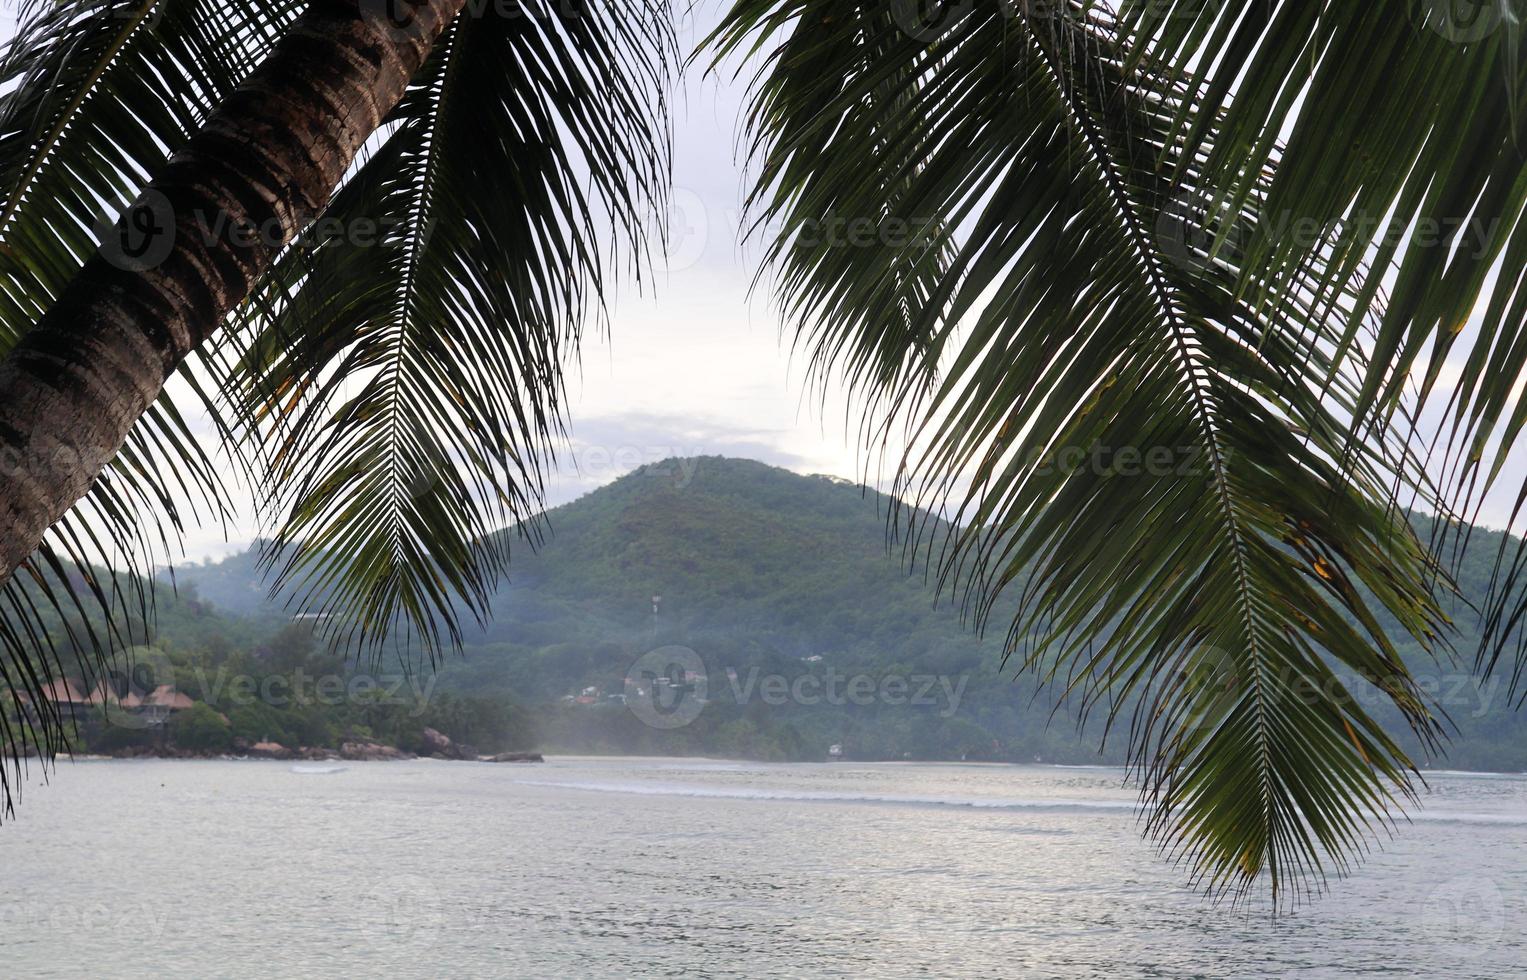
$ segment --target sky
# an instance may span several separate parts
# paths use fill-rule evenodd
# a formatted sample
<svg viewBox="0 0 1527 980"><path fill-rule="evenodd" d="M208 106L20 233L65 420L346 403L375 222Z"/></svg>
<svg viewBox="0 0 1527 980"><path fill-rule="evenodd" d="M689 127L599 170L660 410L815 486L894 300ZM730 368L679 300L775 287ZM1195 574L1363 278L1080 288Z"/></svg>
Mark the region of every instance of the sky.
<svg viewBox="0 0 1527 980"><path fill-rule="evenodd" d="M737 122L742 112L746 84L728 72L690 71L674 109L675 163L667 256L660 258L652 284L640 295L625 286L612 305L609 331L586 340L580 369L570 378L571 451L552 488L553 504L574 497L639 465L675 455L713 454L750 457L798 471L852 477L860 472L853 431L845 431L845 399L836 391L824 401L806 385L804 356L791 357L788 338L764 288L751 289L758 264L756 243L743 244L745 173ZM706 4L684 24L681 44L692 50L714 20L716 4Z"/></svg>

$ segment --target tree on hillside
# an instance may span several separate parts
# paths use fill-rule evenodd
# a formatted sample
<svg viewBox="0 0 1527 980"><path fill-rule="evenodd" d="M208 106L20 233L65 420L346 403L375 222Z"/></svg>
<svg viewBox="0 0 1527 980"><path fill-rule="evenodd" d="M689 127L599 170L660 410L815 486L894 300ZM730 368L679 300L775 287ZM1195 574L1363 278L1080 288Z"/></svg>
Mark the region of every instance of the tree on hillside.
<svg viewBox="0 0 1527 980"><path fill-rule="evenodd" d="M905 427L911 448L895 473L899 497L954 515L956 531L932 541L909 508L908 546L982 623L999 594L1019 598L1008 646L1018 661L1106 710L1127 699L1141 706L1128 725L1157 837L1213 889L1300 885L1348 857L1409 787L1414 763L1334 680L1337 665L1377 683L1430 745L1442 724L1373 617L1376 603L1428 648L1445 651L1444 570L1395 504L1415 501L1446 514L1495 477L1482 448L1520 428L1524 264L1521 17L1459 25L1422 0L1068 2L735 0L710 49L757 72L749 116L760 227L782 228L769 252L779 298L818 370L872 396L864 434L875 445ZM560 416L560 377L613 271L607 229L639 260L666 190L665 88L679 58L662 0L467 5L463 0L83 0L32 4L0 69L0 240L0 580L6 588L4 683L34 693L51 670L40 623L68 605L109 610L99 650L141 592L72 569L114 562L141 570L184 519L175 502L188 493L218 511L218 473L163 386L174 373L213 410L279 530L269 553L275 576L314 598L338 641L370 644L400 632L432 656L458 640L458 607L479 617L509 554L502 526L533 518ZM1428 468L1410 414L1433 397L1451 412L1443 466ZM1516 609L1505 586L1491 611L1496 639L1509 638ZM1460 329L1482 294L1491 300L1478 333ZM1449 353L1467 365L1441 385Z"/></svg>

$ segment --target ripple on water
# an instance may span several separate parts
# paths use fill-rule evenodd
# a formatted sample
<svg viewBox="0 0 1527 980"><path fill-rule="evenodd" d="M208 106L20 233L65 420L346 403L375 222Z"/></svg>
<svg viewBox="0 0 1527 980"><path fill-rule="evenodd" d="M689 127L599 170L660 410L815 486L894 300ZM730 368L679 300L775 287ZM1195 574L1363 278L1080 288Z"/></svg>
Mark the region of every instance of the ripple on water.
<svg viewBox="0 0 1527 980"><path fill-rule="evenodd" d="M325 773L235 762L152 762L64 767L48 786L28 786L17 820L0 829L6 889L0 900L0 953L9 976L133 975L149 967L207 976L386 971L390 976L487 975L922 975L1079 977L1349 975L1504 977L1527 970L1527 779L1427 774L1433 788L1412 822L1329 895L1287 918L1205 902L1138 835L1134 795L1117 770L984 766L806 766L593 759L556 761L542 769L414 763L358 764Z"/></svg>

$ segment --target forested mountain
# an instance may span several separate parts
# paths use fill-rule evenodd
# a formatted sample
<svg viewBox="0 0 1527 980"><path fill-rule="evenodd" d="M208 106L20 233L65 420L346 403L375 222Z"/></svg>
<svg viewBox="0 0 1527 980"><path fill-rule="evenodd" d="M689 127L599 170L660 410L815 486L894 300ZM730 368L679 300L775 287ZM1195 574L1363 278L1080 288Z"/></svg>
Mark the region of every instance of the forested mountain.
<svg viewBox="0 0 1527 980"><path fill-rule="evenodd" d="M467 633L464 654L440 665L436 691L511 698L533 715L539 741L552 748L604 751L688 752L786 758L821 758L837 743L848 756L871 758L989 758L1025 761L1122 761L1128 715L1100 755L1102 705L1079 737L1079 707L1002 664L1000 617L987 638L974 636L946 595L939 603L918 570L909 576L887 534L886 501L838 479L802 476L752 461L708 457L652 464L551 513L540 545L518 544L510 581L497 593L490 622ZM1512 712L1505 679L1480 680L1472 674L1472 613L1458 607L1460 664L1437 664L1410 645L1401 649L1458 731L1441 766L1527 770L1527 714ZM646 652L676 645L693 650L704 666L706 702L693 721L670 728L647 725L620 698L632 693L627 677ZM223 562L180 568L176 577L182 596L273 626L291 618L267 597L252 552ZM1460 568L1461 592L1483 595L1499 536L1480 531ZM1378 712L1381 703L1359 686L1354 693Z"/></svg>

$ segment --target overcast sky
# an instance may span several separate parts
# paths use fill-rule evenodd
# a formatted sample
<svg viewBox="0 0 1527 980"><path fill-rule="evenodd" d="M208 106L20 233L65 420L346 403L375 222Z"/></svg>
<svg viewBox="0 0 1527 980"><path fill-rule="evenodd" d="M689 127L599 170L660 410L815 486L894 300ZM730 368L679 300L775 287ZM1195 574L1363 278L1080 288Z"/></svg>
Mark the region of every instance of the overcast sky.
<svg viewBox="0 0 1527 980"><path fill-rule="evenodd" d="M737 129L746 87L727 74L692 71L675 106L675 178L668 257L644 296L624 287L613 305L609 334L586 342L582 366L569 384L574 445L554 491L556 501L566 500L619 475L633 464L675 455L719 454L751 457L799 471L855 476L857 458L851 434L845 434L842 397L829 397L827 413L806 388L804 358L792 358L766 291L749 292L757 266L756 248L741 248L744 176ZM691 50L713 22L718 4L708 3L685 26L682 43Z"/></svg>

